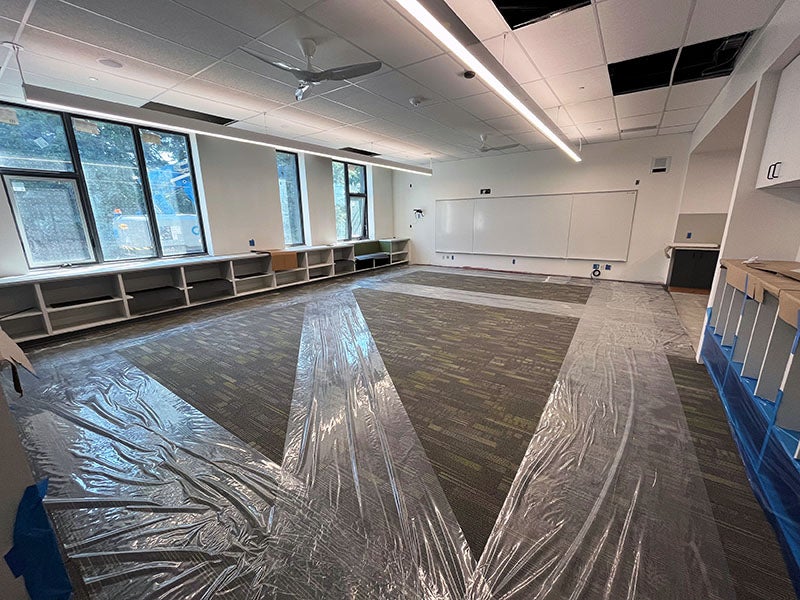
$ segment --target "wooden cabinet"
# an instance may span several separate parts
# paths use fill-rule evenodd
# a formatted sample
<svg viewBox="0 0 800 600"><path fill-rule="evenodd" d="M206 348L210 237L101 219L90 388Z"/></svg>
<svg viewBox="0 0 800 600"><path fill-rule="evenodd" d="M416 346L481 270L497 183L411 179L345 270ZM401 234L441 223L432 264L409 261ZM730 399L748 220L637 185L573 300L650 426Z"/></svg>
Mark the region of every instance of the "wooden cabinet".
<svg viewBox="0 0 800 600"><path fill-rule="evenodd" d="M782 73L763 155L757 188L779 187L800 187L800 102L797 97L800 93L800 56L789 65Z"/></svg>

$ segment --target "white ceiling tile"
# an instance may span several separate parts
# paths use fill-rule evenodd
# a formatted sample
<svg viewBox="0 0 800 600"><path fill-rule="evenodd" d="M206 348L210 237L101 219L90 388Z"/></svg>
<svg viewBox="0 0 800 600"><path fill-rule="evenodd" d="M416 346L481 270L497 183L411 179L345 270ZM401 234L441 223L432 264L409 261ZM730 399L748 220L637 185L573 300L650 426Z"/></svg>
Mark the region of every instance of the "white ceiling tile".
<svg viewBox="0 0 800 600"><path fill-rule="evenodd" d="M0 17L2 17L16 21L20 21L23 17L26 10L31 0L0 0Z"/></svg>
<svg viewBox="0 0 800 600"><path fill-rule="evenodd" d="M577 126L566 126L561 128L562 133L569 139L573 141L577 141L583 137L580 131Z"/></svg>
<svg viewBox="0 0 800 600"><path fill-rule="evenodd" d="M269 134L292 138L321 132L320 128L294 121L290 121L267 114L268 115L258 115L240 123L232 124L231 127L241 126L246 128L264 131Z"/></svg>
<svg viewBox="0 0 800 600"><path fill-rule="evenodd" d="M490 126L505 134L523 133L534 130L534 126L521 116L516 114L509 116L486 121Z"/></svg>
<svg viewBox="0 0 800 600"><path fill-rule="evenodd" d="M688 45L760 28L765 24L782 0L698 0L691 21L686 43Z"/></svg>
<svg viewBox="0 0 800 600"><path fill-rule="evenodd" d="M270 111L282 107L284 103L277 102L260 96L214 83L207 80L196 78L189 78L173 88L176 91L200 97L213 99L222 103L261 113Z"/></svg>
<svg viewBox="0 0 800 600"><path fill-rule="evenodd" d="M504 34L484 41L484 45L491 53L494 57L518 83L526 83L542 79L541 76L514 36L509 34Z"/></svg>
<svg viewBox="0 0 800 600"><path fill-rule="evenodd" d="M693 108L665 111L661 125L664 127L695 124L700 121L707 109L707 107L697 107Z"/></svg>
<svg viewBox="0 0 800 600"><path fill-rule="evenodd" d="M602 137L604 139L609 137L618 136L619 132L618 126L616 120L606 120L608 121L603 121L578 125L578 128L586 140L595 140Z"/></svg>
<svg viewBox="0 0 800 600"><path fill-rule="evenodd" d="M158 103L206 113L235 120L244 120L253 117L257 114L256 111L235 106L223 104L215 99L195 96L173 90L169 90L158 96L155 100Z"/></svg>
<svg viewBox="0 0 800 600"><path fill-rule="evenodd" d="M667 103L667 109L671 110L701 106L709 106L714 100L727 82L728 77L717 78L682 84L672 86Z"/></svg>
<svg viewBox="0 0 800 600"><path fill-rule="evenodd" d="M557 106L562 104L552 91L548 83L544 80L537 81L523 84L523 88L537 104L541 108L545 109Z"/></svg>
<svg viewBox="0 0 800 600"><path fill-rule="evenodd" d="M693 0L607 0L597 4L597 8L608 62L613 63L680 47L686 29Z"/></svg>
<svg viewBox="0 0 800 600"><path fill-rule="evenodd" d="M369 120L373 117L365 113L322 97L312 96L292 105L303 110L348 124L355 124Z"/></svg>
<svg viewBox="0 0 800 600"><path fill-rule="evenodd" d="M215 62L214 57L126 26L66 4L60 3L55 0L39 0L29 22L32 26L56 33L124 55L187 74L193 74Z"/></svg>
<svg viewBox="0 0 800 600"><path fill-rule="evenodd" d="M515 112L507 104L492 92L486 93L455 100L455 104L466 110L478 118L483 120L507 116Z"/></svg>
<svg viewBox="0 0 800 600"><path fill-rule="evenodd" d="M317 47L312 63L316 68L325 69L358 63L374 61L376 57L366 53L325 27L306 17L300 15L283 23L265 35L259 38L259 42L296 59L298 66L306 64L299 42L302 38L312 38L316 43ZM258 46L250 46L256 51L262 51Z"/></svg>
<svg viewBox="0 0 800 600"><path fill-rule="evenodd" d="M343 38L396 69L443 53L441 49L386 2L371 0L324 0L311 7L305 14L332 30Z"/></svg>
<svg viewBox="0 0 800 600"><path fill-rule="evenodd" d="M260 36L281 23L296 15L296 11L281 2L272 1L267 3L260 0L227 0L223 3L216 0L174 0L174 1L211 18L221 23L253 37Z"/></svg>
<svg viewBox="0 0 800 600"><path fill-rule="evenodd" d="M0 41L5 40L13 40L19 25L16 21L14 21L0 17ZM6 54L11 50L5 47L0 47L0 60L4 59Z"/></svg>
<svg viewBox="0 0 800 600"><path fill-rule="evenodd" d="M482 122L472 114L450 102L445 102L426 106L421 106L416 110L422 115L436 121L446 127L455 128L461 130L469 130L480 129Z"/></svg>
<svg viewBox="0 0 800 600"><path fill-rule="evenodd" d="M374 117L381 117L393 114L406 108L359 87L352 85L326 93L323 97L368 114ZM409 103L408 107L410 110L411 106Z"/></svg>
<svg viewBox="0 0 800 600"><path fill-rule="evenodd" d="M0 82L0 99L13 102L24 102L24 98L21 85L21 82L17 82L11 83L11 78L4 78L2 82Z"/></svg>
<svg viewBox="0 0 800 600"><path fill-rule="evenodd" d="M82 65L85 69L84 77L95 76L100 77L99 73L107 74L115 78L122 77L139 81L163 88L169 88L186 79L187 74L156 66L156 65L74 40L54 33L28 26L24 30L20 42L26 50L20 55L31 54L47 56L77 65ZM124 65L122 69L104 66L98 62L102 57L116 60Z"/></svg>
<svg viewBox="0 0 800 600"><path fill-rule="evenodd" d="M198 78L212 82L232 89L244 91L284 104L294 102L294 87L263 76L226 62L217 64L201 73Z"/></svg>
<svg viewBox="0 0 800 600"><path fill-rule="evenodd" d="M686 125L663 127L659 128L659 135L667 135L681 133L685 133L692 132L696 128L696 124L692 124L690 125Z"/></svg>
<svg viewBox="0 0 800 600"><path fill-rule="evenodd" d="M567 111L565 107L561 106L562 107L555 107L544 111L556 125L560 127L573 125L575 124L569 113Z"/></svg>
<svg viewBox="0 0 800 600"><path fill-rule="evenodd" d="M577 104L567 105L565 108L572 120L581 128L580 125L586 123L593 123L603 121L615 120L616 116L615 114L613 101L610 97Z"/></svg>
<svg viewBox="0 0 800 600"><path fill-rule="evenodd" d="M493 4L474 0L445 0L450 7L479 40L484 40L493 37L509 30L509 27Z"/></svg>
<svg viewBox="0 0 800 600"><path fill-rule="evenodd" d="M409 103L410 97L419 97L434 101L442 101L442 96L398 71L392 71L385 74L359 82L359 86L403 106Z"/></svg>
<svg viewBox="0 0 800 600"><path fill-rule="evenodd" d="M53 58L26 51L19 56L25 76L35 74L65 81L70 81L89 89L102 90L139 98L150 98L165 91L166 88L122 77L96 69L74 64ZM88 77L94 77L98 81L90 81Z"/></svg>
<svg viewBox="0 0 800 600"><path fill-rule="evenodd" d="M87 96L118 103L133 106L140 106L145 103L149 98L123 94L101 88L93 87L89 85L38 74L25 74L26 83L36 86L48 88L82 96Z"/></svg>
<svg viewBox="0 0 800 600"><path fill-rule="evenodd" d="M284 119L300 123L322 130L326 130L335 129L340 127L345 123L304 110L294 105L289 105L271 112L270 116L280 119Z"/></svg>
<svg viewBox="0 0 800 600"><path fill-rule="evenodd" d="M619 118L619 126L621 130L634 129L646 127L653 127L656 131L660 122L662 114L661 112L648 115L643 115L631 117Z"/></svg>
<svg viewBox="0 0 800 600"><path fill-rule="evenodd" d="M562 75L554 76L547 79L548 84L563 104L571 104L613 96L610 80L606 66L601 66Z"/></svg>
<svg viewBox="0 0 800 600"><path fill-rule="evenodd" d="M587 6L550 19L538 22L516 30L515 34L522 45L532 59L535 65L545 78L605 64L593 6Z"/></svg>
<svg viewBox="0 0 800 600"><path fill-rule="evenodd" d="M360 124L359 126L382 136L397 139L409 136L418 133L414 130L391 122L384 119L376 119L374 120L365 122Z"/></svg>
<svg viewBox="0 0 800 600"><path fill-rule="evenodd" d="M516 142L524 145L530 147L534 146L538 147L543 146L550 146L554 145L550 141L537 131L530 131L532 132L512 134L510 137Z"/></svg>
<svg viewBox="0 0 800 600"><path fill-rule="evenodd" d="M614 97L618 117L623 118L659 112L663 111L666 101L668 93L668 88L661 88L617 96Z"/></svg>
<svg viewBox="0 0 800 600"><path fill-rule="evenodd" d="M446 53L437 57L407 67L401 70L404 74L449 99L461 98L479 94L488 91L486 87L478 78L466 79L462 75L465 70L463 66Z"/></svg>
<svg viewBox="0 0 800 600"><path fill-rule="evenodd" d="M320 0L282 0L283 2L299 11L303 11L307 9Z"/></svg>
<svg viewBox="0 0 800 600"><path fill-rule="evenodd" d="M612 133L606 134L600 134L586 139L586 144L594 144L608 142L619 141L621 135Z"/></svg>
<svg viewBox="0 0 800 600"><path fill-rule="evenodd" d="M85 9L82 15L101 15L140 31L149 33L192 49L217 57L222 57L234 49L248 42L250 37L217 21L179 4L173 2L160 0L138 0L134 3L127 0L71 0L71 5ZM135 31L127 35L136 35ZM39 8L37 4L35 15Z"/></svg>

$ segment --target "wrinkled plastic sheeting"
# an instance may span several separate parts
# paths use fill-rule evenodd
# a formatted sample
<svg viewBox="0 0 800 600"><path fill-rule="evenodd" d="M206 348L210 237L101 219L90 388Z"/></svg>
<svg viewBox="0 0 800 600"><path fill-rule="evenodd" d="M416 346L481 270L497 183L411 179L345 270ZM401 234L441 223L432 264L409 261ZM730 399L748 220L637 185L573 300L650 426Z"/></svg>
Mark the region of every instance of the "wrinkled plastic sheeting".
<svg viewBox="0 0 800 600"><path fill-rule="evenodd" d="M86 350L78 360L58 363L58 354L40 361L41 379L26 381L31 391L12 406L37 474L52 477L48 508L70 562L76 566L92 598L144 598L152 600L179 598L420 598L442 600L463 598L474 563L464 538L407 417L352 294L346 293L328 302L309 303L302 335L296 387L291 411L284 469L272 463L113 352L99 364Z"/></svg>
<svg viewBox="0 0 800 600"><path fill-rule="evenodd" d="M602 283L595 286L566 357L558 379L470 585L468 595L471 600L642 599L733 599L727 565L676 389L664 351L664 345L683 344L657 325L675 310L667 294L651 287Z"/></svg>

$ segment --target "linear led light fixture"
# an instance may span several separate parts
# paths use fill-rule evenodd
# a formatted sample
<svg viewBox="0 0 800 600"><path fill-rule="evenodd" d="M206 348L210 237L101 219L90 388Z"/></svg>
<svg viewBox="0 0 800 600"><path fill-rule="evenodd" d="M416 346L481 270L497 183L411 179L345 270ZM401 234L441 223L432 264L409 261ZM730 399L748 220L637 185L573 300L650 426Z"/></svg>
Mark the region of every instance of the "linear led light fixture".
<svg viewBox="0 0 800 600"><path fill-rule="evenodd" d="M465 66L472 70L506 102L560 149L576 162L582 162L580 156L560 138L520 100L451 33L417 0L396 0L414 19L458 57Z"/></svg>
<svg viewBox="0 0 800 600"><path fill-rule="evenodd" d="M136 125L184 133L191 133L267 147L282 151L307 154L350 163L367 165L419 175L431 176L432 172L428 169L416 169L411 166L404 167L394 164L385 164L353 157L333 154L307 148L302 148L273 142L261 141L233 135L228 135L201 128L194 128L137 118L130 116L80 107L77 102L74 104L54 102L47 96L48 89L35 86L25 85L23 89L28 105L51 110L75 113L82 116L87 116L102 119L109 119ZM128 107L133 109L137 107Z"/></svg>

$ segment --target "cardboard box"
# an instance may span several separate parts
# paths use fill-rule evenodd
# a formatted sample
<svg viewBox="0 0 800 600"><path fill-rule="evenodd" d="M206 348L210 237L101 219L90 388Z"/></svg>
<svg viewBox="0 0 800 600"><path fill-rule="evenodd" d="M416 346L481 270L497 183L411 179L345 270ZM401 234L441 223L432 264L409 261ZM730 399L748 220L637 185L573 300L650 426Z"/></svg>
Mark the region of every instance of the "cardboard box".
<svg viewBox="0 0 800 600"><path fill-rule="evenodd" d="M800 266L800 263L785 261L768 261L752 264L746 264L741 260L722 259L721 264L728 269L726 278L726 282L735 288L746 293L750 297L759 302L764 302L764 295L767 291L778 299L782 290L800 290L800 280L788 277L778 273L776 269L788 271L789 267Z"/></svg>
<svg viewBox="0 0 800 600"><path fill-rule="evenodd" d="M269 252L272 257L272 268L274 272L291 270L298 268L298 263L297 252L293 251L277 250L270 250Z"/></svg>
<svg viewBox="0 0 800 600"><path fill-rule="evenodd" d="M800 280L800 262L790 261L760 261L757 263L752 263L752 268L797 280Z"/></svg>
<svg viewBox="0 0 800 600"><path fill-rule="evenodd" d="M797 327L800 319L800 291L796 290L784 290L780 292L779 303L778 316L784 321L793 327Z"/></svg>
<svg viewBox="0 0 800 600"><path fill-rule="evenodd" d="M751 279L757 275L756 271L748 266L743 264L743 261L737 260L724 259L720 262L727 270L726 283L738 290L749 294L748 289L748 285Z"/></svg>

